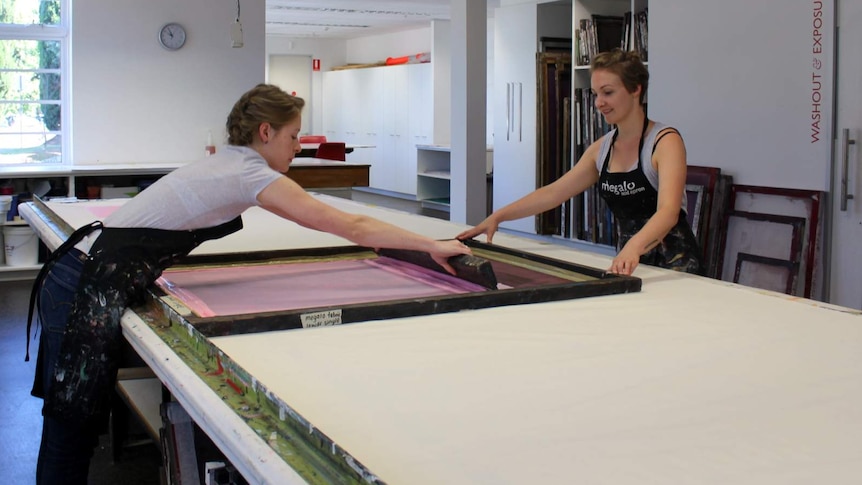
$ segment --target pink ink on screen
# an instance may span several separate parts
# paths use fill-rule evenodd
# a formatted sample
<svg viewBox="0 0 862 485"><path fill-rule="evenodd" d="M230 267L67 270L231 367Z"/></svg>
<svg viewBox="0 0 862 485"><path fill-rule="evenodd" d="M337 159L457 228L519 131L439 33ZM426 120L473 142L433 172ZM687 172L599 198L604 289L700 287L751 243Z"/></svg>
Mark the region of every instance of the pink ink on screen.
<svg viewBox="0 0 862 485"><path fill-rule="evenodd" d="M326 307L484 291L481 286L447 275L389 258L253 265L193 269L168 269L156 283L165 291L181 301L199 317L208 317Z"/></svg>

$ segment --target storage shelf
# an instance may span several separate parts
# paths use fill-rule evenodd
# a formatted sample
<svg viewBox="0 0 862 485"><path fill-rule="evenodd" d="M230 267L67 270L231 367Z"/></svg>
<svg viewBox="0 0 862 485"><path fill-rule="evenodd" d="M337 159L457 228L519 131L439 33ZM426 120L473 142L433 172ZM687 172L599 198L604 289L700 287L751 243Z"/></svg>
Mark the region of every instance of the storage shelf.
<svg viewBox="0 0 862 485"><path fill-rule="evenodd" d="M54 182L50 196L58 196L58 189L62 188L63 195L71 197L76 196L85 198L86 183L98 180L101 184L119 185L128 185L140 178L157 178L170 172L186 164L185 162L170 162L172 163L120 164L79 165L72 166L66 165L47 165L31 164L26 166L0 167L0 178L15 180L20 182L15 185L18 192L31 191L32 184L40 180L50 179ZM23 185L20 180L27 180Z"/></svg>
<svg viewBox="0 0 862 485"><path fill-rule="evenodd" d="M41 181L47 180L51 181L52 189L47 196L55 200L61 197L74 198L86 189L85 182L92 181L115 183L115 179L125 180L134 177L147 177L158 178L186 164L175 162L171 163L78 165L47 165L31 164L24 166L0 166L0 179L9 179L16 193L31 192L33 187ZM14 266L0 263L0 281L9 281L33 279L41 268L42 264ZM0 230L5 226L28 226L24 219L14 221L1 221ZM0 245L0 251L4 250Z"/></svg>
<svg viewBox="0 0 862 485"><path fill-rule="evenodd" d="M114 164L69 166L63 165L39 165L33 164L25 166L0 167L0 177L7 178L33 178L63 176L78 176L95 175L99 176L114 175L155 175L167 173L186 164L186 163L143 164Z"/></svg>
<svg viewBox="0 0 862 485"><path fill-rule="evenodd" d="M41 265L11 266L3 264L0 264L0 281L9 281L32 280L35 278L41 268Z"/></svg>
<svg viewBox="0 0 862 485"><path fill-rule="evenodd" d="M9 265L5 264L0 264L0 272L28 271L37 270L41 268L42 264L30 265L17 265L15 266Z"/></svg>
<svg viewBox="0 0 862 485"><path fill-rule="evenodd" d="M420 202L421 207L428 209L433 209L442 211L447 212L450 210L450 198L437 198L435 199L425 199Z"/></svg>
<svg viewBox="0 0 862 485"><path fill-rule="evenodd" d="M572 67L573 70L578 71L589 71L591 66L589 65L576 65ZM649 63L647 62L643 62L644 66L648 67Z"/></svg>
<svg viewBox="0 0 862 485"><path fill-rule="evenodd" d="M162 401L162 385L157 377L139 377L125 378L118 376L117 389L120 396L136 417L140 419L150 437L157 443L159 438L159 430L162 426L162 421L160 413L160 408ZM127 370L122 368L120 372Z"/></svg>
<svg viewBox="0 0 862 485"><path fill-rule="evenodd" d="M417 145L417 199L422 207L448 212L450 208L450 190L451 172L450 168L451 162L450 157L451 147L443 145ZM493 167L493 147L487 146L486 151L486 172L489 182L489 188ZM490 211L490 187L488 207Z"/></svg>
<svg viewBox="0 0 862 485"><path fill-rule="evenodd" d="M558 114L544 106L542 127L560 133L561 138L549 139L543 136L538 142L540 155L537 185L546 186L558 180L570 165L569 160L559 158L559 154L567 150L571 160L578 160L590 145L612 129L595 107L595 100L590 88L590 66L585 57L593 56L614 46L640 53L644 65L648 67L648 20L647 15L649 0L582 0L572 3L572 24L575 40L572 59L570 85L561 91L573 95L570 125L561 122ZM538 234L549 234L602 248L614 248L615 237L610 211L599 196L597 186L591 186L555 210L536 215L535 221ZM559 85L547 83L553 73L559 81L565 77L552 69L544 69L547 76L541 86L546 96L560 90ZM562 100L552 98L549 106L553 107ZM576 128L572 131L568 131L571 124ZM572 140L562 139L571 134Z"/></svg>
<svg viewBox="0 0 862 485"><path fill-rule="evenodd" d="M429 171L417 174L421 177L426 177L439 179L450 180L451 178L451 173L448 171L444 171Z"/></svg>
<svg viewBox="0 0 862 485"><path fill-rule="evenodd" d="M5 281L26 279L30 279L35 277L41 267L41 263L34 265L10 265L6 264L4 259L0 266L0 281ZM1 235L4 227L30 227L25 220L22 219L14 221L3 221L0 224L0 235ZM4 251L5 238L0 236L0 239L4 244L0 246L0 251Z"/></svg>
<svg viewBox="0 0 862 485"><path fill-rule="evenodd" d="M417 145L417 149L430 151L451 152L451 147L447 145Z"/></svg>

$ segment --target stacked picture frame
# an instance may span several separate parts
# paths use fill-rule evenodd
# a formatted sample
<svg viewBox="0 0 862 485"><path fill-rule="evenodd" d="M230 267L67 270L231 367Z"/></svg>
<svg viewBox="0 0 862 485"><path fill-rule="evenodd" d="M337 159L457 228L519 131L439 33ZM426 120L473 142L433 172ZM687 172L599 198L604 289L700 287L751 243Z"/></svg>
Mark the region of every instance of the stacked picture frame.
<svg viewBox="0 0 862 485"><path fill-rule="evenodd" d="M815 276L818 270L817 263L820 248L823 192L811 190L743 185L732 185L730 193L730 208L724 221L724 232L721 249L722 279L812 299L815 289Z"/></svg>
<svg viewBox="0 0 862 485"><path fill-rule="evenodd" d="M717 279L721 278L720 254L724 228L723 221L730 204L730 190L733 180L731 176L721 173L721 169L716 167L689 165L687 169L686 188L688 221L703 252L702 257L706 276Z"/></svg>

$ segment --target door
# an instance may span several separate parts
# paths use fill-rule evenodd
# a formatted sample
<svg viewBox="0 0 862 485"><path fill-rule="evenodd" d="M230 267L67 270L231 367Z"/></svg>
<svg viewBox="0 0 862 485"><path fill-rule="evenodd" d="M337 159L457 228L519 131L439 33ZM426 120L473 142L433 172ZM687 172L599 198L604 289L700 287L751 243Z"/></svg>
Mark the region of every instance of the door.
<svg viewBox="0 0 862 485"><path fill-rule="evenodd" d="M344 71L328 71L323 73L323 90L322 131L328 140L341 141L346 139L343 126L344 108L343 110Z"/></svg>
<svg viewBox="0 0 862 485"><path fill-rule="evenodd" d="M307 104L303 114L302 132L308 134L312 125L311 92L311 57L299 55L270 55L269 60L268 82L277 85L288 93L303 98Z"/></svg>
<svg viewBox="0 0 862 485"><path fill-rule="evenodd" d="M862 0L836 0L838 25L836 77L837 81L836 106L836 143L833 161L832 236L829 240L831 248L829 302L862 310L862 156L859 151L862 134L862 59L858 48L862 43ZM847 193L854 197L842 203L842 178L846 178ZM847 171L843 171L845 155L847 160Z"/></svg>

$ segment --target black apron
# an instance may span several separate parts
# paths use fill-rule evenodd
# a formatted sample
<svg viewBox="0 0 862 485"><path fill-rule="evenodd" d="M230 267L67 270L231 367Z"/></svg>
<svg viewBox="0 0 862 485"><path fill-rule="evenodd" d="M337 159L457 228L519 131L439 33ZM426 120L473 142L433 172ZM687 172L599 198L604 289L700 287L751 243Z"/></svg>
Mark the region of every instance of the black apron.
<svg viewBox="0 0 862 485"><path fill-rule="evenodd" d="M141 302L147 288L161 275L162 271L205 241L225 236L242 229L242 219L238 217L228 222L214 227L195 230L179 231L142 228L110 228L96 222L75 231L66 242L51 254L37 277L31 296L27 328L28 348L33 311L38 304L38 295L42 282L53 264L88 234L96 230L101 230L84 263L73 306L67 323L50 390L46 395L41 378L42 370L40 354L32 395L46 399L43 414L56 418L83 424L103 425L109 409L110 395L115 383L121 347L120 319L126 308Z"/></svg>
<svg viewBox="0 0 862 485"><path fill-rule="evenodd" d="M657 212L658 192L650 183L643 170L642 150L649 120L645 117L638 148L638 159L636 169L629 172L609 172L608 168L612 149L619 131L615 132L600 172L599 181L600 194L614 214L617 241L617 251L621 250L630 239L643 228L651 217ZM662 240L660 244L640 257L640 263L696 274L702 274L701 249L687 221L685 213L681 208L677 223Z"/></svg>

